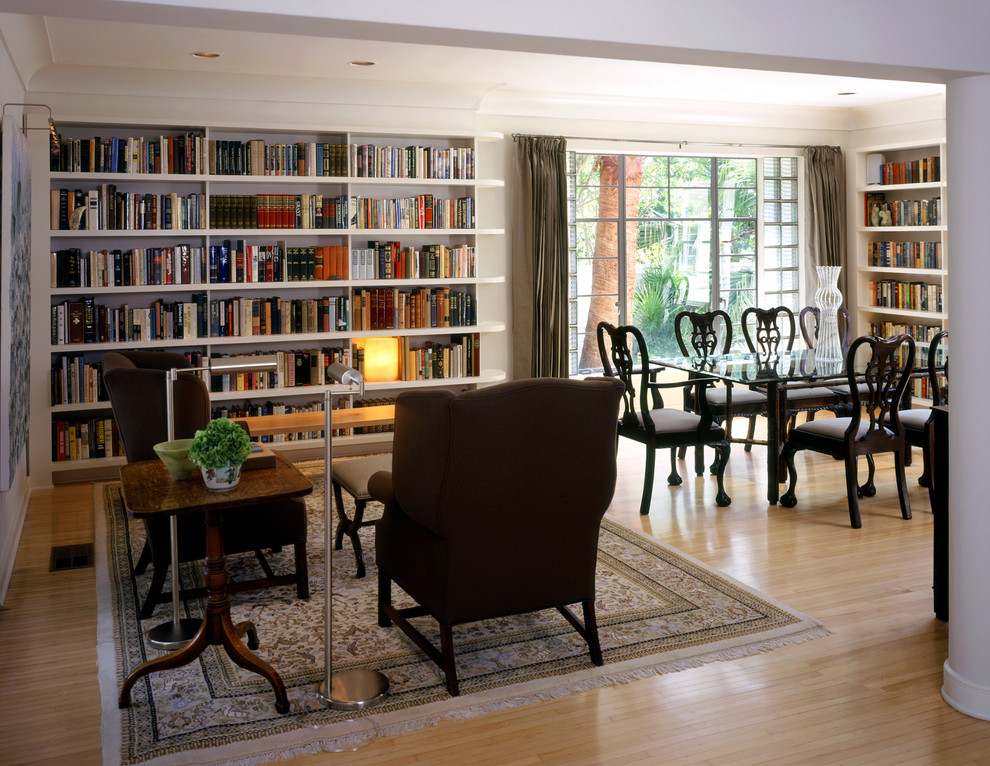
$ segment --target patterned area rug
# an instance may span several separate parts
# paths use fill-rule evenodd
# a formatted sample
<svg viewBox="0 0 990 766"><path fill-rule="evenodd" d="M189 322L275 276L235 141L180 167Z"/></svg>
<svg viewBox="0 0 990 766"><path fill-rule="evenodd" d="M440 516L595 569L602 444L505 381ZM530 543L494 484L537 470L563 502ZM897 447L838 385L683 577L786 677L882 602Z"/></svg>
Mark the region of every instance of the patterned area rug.
<svg viewBox="0 0 990 766"><path fill-rule="evenodd" d="M719 660L733 659L828 634L824 626L637 532L606 518L601 530L598 572L598 615L605 665L597 668L590 661L586 645L556 610L466 625L454 630L461 697L448 697L441 672L398 629L377 627L373 527L362 530L368 576L357 580L349 540L334 557L333 672L359 667L377 668L390 680L390 693L382 704L359 713L328 710L317 693L324 676L324 530L321 462L301 465L317 489L308 498L311 599L298 602L293 586L232 595L233 621L253 620L261 642L258 654L277 669L287 686L291 712L279 716L268 682L234 665L220 647L211 647L192 664L143 677L133 688L131 706L122 711L115 706L119 688L130 670L158 653L144 642L144 632L172 617L170 604L160 605L150 620L137 620L139 599L147 590L147 574L134 581L129 574L143 543L143 525L125 518L117 483L97 485L97 582L99 601L99 648L104 764L259 764L303 754L358 748L369 741L369 733L390 736L436 724L439 720L463 718ZM232 579L256 576L254 556L231 556L228 561ZM198 564L180 566L183 585L202 584ZM289 568L291 550L270 557L275 572ZM202 616L202 602L183 602L184 616ZM422 618L424 632L436 640L435 622Z"/></svg>

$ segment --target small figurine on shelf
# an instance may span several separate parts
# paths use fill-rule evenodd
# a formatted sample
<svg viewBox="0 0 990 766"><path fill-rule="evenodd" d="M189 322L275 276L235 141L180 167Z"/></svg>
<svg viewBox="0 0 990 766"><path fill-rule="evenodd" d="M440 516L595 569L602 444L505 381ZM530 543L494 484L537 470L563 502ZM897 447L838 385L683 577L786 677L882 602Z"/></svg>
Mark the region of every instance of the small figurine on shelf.
<svg viewBox="0 0 990 766"><path fill-rule="evenodd" d="M890 208L888 204L884 204L879 211L879 226L893 226L892 217Z"/></svg>

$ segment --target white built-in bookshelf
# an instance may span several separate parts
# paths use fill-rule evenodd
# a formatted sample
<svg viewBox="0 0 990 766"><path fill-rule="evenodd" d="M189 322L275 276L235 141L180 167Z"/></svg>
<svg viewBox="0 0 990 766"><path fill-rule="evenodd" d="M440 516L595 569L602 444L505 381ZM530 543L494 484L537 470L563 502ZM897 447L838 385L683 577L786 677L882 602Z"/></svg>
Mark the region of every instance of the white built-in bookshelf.
<svg viewBox="0 0 990 766"><path fill-rule="evenodd" d="M855 153L855 188L857 201L854 256L857 303L856 308L856 331L886 337L907 332L916 339L920 363L924 363L930 339L942 329L947 329L947 290L949 261L947 213L946 142L940 139L927 142L896 143L859 148ZM917 379L914 383L914 395L922 399L927 397L927 380ZM943 342L942 347L947 354L948 344Z"/></svg>
<svg viewBox="0 0 990 766"><path fill-rule="evenodd" d="M111 473L125 460L112 440L112 410L100 393L98 365L104 352L117 349L168 349L199 358L220 355L278 354L279 372L213 379L212 406L234 416L322 408L326 364L340 360L361 368L367 338L394 337L401 353L400 380L366 383L366 400L389 400L402 390L423 387L469 388L505 379L506 370L486 364L486 347L492 339L504 344L505 318L499 301L486 301L486 288L505 283L504 258L486 258L486 244L505 231L484 226L491 217L484 207L500 197L505 181L483 174L485 146L501 135L352 131L300 132L199 127L60 124L63 149L49 172L51 275L47 298L52 316L45 358L50 361L49 386L33 385L33 407L44 407L47 433L32 429L32 472L48 469L54 482ZM391 434L380 432L337 436L337 446L371 450L387 447ZM312 451L323 441L302 433L277 445L288 452Z"/></svg>

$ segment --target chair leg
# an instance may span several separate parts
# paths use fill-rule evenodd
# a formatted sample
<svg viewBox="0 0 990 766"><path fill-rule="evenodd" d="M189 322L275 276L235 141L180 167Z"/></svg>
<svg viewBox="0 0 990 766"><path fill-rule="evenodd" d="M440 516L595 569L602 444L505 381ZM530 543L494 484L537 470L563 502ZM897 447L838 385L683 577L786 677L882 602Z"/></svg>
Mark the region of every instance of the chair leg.
<svg viewBox="0 0 990 766"><path fill-rule="evenodd" d="M653 488L656 448L649 444L646 447L646 461L644 473L644 484L640 510L640 515L649 515Z"/></svg>
<svg viewBox="0 0 990 766"><path fill-rule="evenodd" d="M138 560L133 569L133 575L138 576L143 575L152 559L150 542L146 539L143 546L141 553Z"/></svg>
<svg viewBox="0 0 990 766"><path fill-rule="evenodd" d="M386 607L391 607L392 581L390 575L380 567L378 569L378 592L377 596L378 608L378 623L379 627L391 627L392 621L386 613Z"/></svg>
<svg viewBox="0 0 990 766"><path fill-rule="evenodd" d="M338 522L335 537L334 549L338 551L342 549L344 535L350 525L350 522L345 513L342 495L341 487L337 482L333 482L333 489L338 518Z"/></svg>
<svg viewBox="0 0 990 766"><path fill-rule="evenodd" d="M861 528L861 520L858 503L859 493L857 470L857 459L855 455L847 454L845 457L845 468L846 490L851 526L856 529Z"/></svg>
<svg viewBox="0 0 990 766"><path fill-rule="evenodd" d="M704 464L704 445L699 444L695 448L695 472L697 476L703 476L705 471Z"/></svg>
<svg viewBox="0 0 990 766"><path fill-rule="evenodd" d="M755 436L756 416L750 416L747 433L747 442L745 446L745 452L751 452Z"/></svg>
<svg viewBox="0 0 990 766"><path fill-rule="evenodd" d="M453 697L459 696L459 691L453 647L452 629L449 625L439 624L440 629L441 651L443 658L443 671L445 676L448 693Z"/></svg>
<svg viewBox="0 0 990 766"><path fill-rule="evenodd" d="M866 482L858 487L858 497L872 497L876 495L876 489L874 481L875 477L875 462L872 454L867 454L866 458L868 466L868 474Z"/></svg>
<svg viewBox="0 0 990 766"><path fill-rule="evenodd" d="M667 478L668 485L675 486L680 486L682 483L682 479L678 471L677 464L677 448L671 448L670 455L671 471Z"/></svg>
<svg viewBox="0 0 990 766"><path fill-rule="evenodd" d="M906 462L904 453L910 450L910 447L905 446L904 450L895 452L895 469L897 486L899 501L903 519L907 520L912 518L906 480L905 469Z"/></svg>
<svg viewBox="0 0 990 766"><path fill-rule="evenodd" d="M167 572L170 566L163 564L160 566L154 566L152 573L152 578L143 604L139 612L139 619L146 619L151 617L162 592Z"/></svg>
<svg viewBox="0 0 990 766"><path fill-rule="evenodd" d="M797 505L796 492L797 475L794 458L797 450L790 442L786 442L783 448L783 458L786 466L789 479L789 485L787 491L779 499L779 503L785 507L793 507Z"/></svg>
<svg viewBox="0 0 990 766"><path fill-rule="evenodd" d="M351 541L356 561L356 577L361 578L365 577L366 571L363 556L363 551L359 535L359 531L362 524L366 501L358 500L355 503L355 513L354 518L350 523L347 533Z"/></svg>
<svg viewBox="0 0 990 766"><path fill-rule="evenodd" d="M305 542L298 542L294 544L294 554L296 579L297 597L302 600L308 600L310 595L308 576L308 566Z"/></svg>
<svg viewBox="0 0 990 766"><path fill-rule="evenodd" d="M594 599L587 599L582 602L584 618L585 637L589 647L589 651L592 662L597 666L602 666L604 662L599 638Z"/></svg>
<svg viewBox="0 0 990 766"><path fill-rule="evenodd" d="M274 573L262 550L260 549L255 549L254 553L257 560L266 577L270 579L275 577Z"/></svg>
<svg viewBox="0 0 990 766"><path fill-rule="evenodd" d="M682 446L677 449L678 458L682 460L686 458L686 450L687 450L686 446Z"/></svg>
<svg viewBox="0 0 990 766"><path fill-rule="evenodd" d="M717 488L716 503L718 507L728 507L731 503L731 497L725 492L724 485L724 474L728 462L730 451L730 442L727 440L715 444L717 469L716 472Z"/></svg>

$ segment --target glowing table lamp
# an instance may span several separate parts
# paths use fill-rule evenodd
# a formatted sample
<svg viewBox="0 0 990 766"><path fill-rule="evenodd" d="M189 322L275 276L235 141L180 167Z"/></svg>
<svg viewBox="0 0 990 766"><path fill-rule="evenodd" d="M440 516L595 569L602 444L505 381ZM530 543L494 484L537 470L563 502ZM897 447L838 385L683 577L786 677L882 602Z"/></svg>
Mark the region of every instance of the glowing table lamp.
<svg viewBox="0 0 990 766"><path fill-rule="evenodd" d="M399 380L399 339L395 337L374 337L354 341L357 346L364 349L364 365L363 377L366 382L387 382Z"/></svg>

